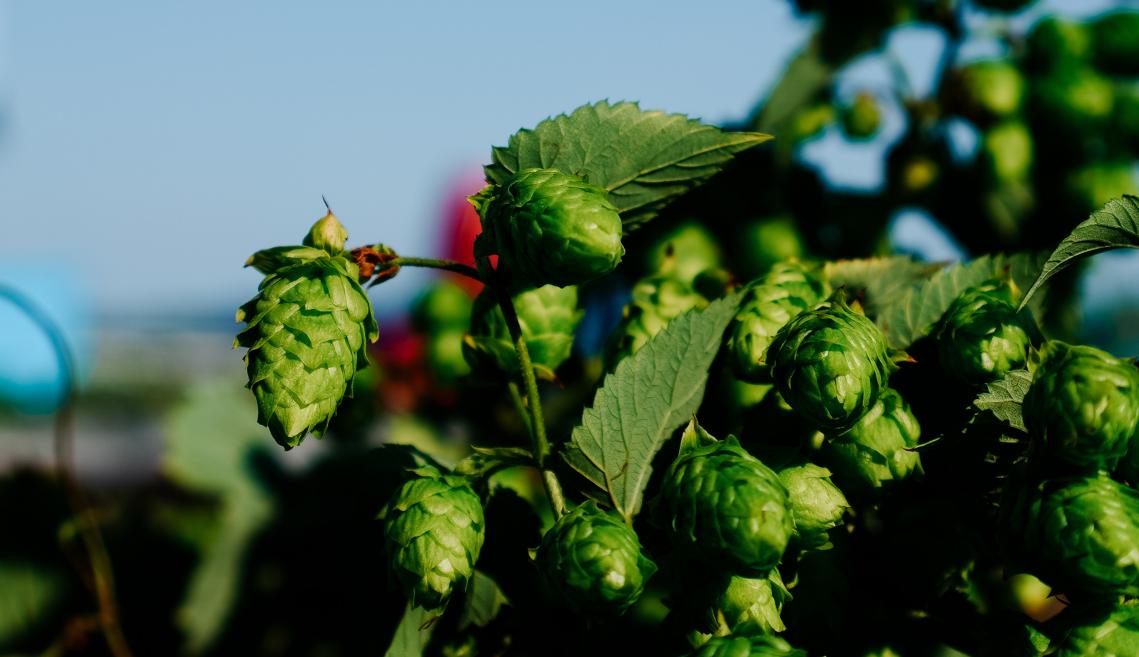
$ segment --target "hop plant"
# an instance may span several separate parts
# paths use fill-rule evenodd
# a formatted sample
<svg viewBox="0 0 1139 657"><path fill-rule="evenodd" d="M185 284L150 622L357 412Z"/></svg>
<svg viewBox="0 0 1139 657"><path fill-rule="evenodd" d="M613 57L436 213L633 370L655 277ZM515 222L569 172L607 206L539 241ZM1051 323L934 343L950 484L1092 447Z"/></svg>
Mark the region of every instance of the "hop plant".
<svg viewBox="0 0 1139 657"><path fill-rule="evenodd" d="M797 412L825 431L840 433L853 426L873 407L891 372L896 368L882 332L864 315L851 309L839 293L811 310L801 313L780 329L768 350L774 384L786 402Z"/></svg>
<svg viewBox="0 0 1139 657"><path fill-rule="evenodd" d="M823 448L824 461L833 469L835 478L846 488L861 492L881 488L889 482L906 479L922 472L920 455L911 449L916 446L920 437L920 425L899 393L887 387L871 410L850 430L829 440Z"/></svg>
<svg viewBox="0 0 1139 657"><path fill-rule="evenodd" d="M721 250L713 235L698 221L687 221L662 236L648 251L646 258L646 269L651 272L667 274L684 282L692 283L700 272L721 266L722 262Z"/></svg>
<svg viewBox="0 0 1139 657"><path fill-rule="evenodd" d="M1043 442L1052 456L1063 462L1093 470L1113 468L1126 453L1139 421L1139 369L1101 350L1087 346L1075 346L1051 340L1040 350L1040 362L1024 401L1024 419L1030 435Z"/></svg>
<svg viewBox="0 0 1139 657"><path fill-rule="evenodd" d="M779 637L759 634L748 636L725 636L713 638L692 653L690 657L806 657L806 652L795 649L786 641Z"/></svg>
<svg viewBox="0 0 1139 657"><path fill-rule="evenodd" d="M480 255L498 253L507 268L526 286L554 285L562 287L584 283L611 272L624 256L621 219L604 189L554 169L523 169L500 186L488 188L471 199L483 219L483 232L476 247Z"/></svg>
<svg viewBox="0 0 1139 657"><path fill-rule="evenodd" d="M346 232L331 212L315 224L302 247L281 247L256 253L248 262L266 275L256 296L237 310L236 319L247 323L233 343L246 348L247 383L258 403L258 423L268 427L274 439L287 449L297 446L309 432L322 434L349 388L358 369L367 365L366 344L377 339L378 331L370 301L358 281L358 267L342 252Z"/></svg>
<svg viewBox="0 0 1139 657"><path fill-rule="evenodd" d="M560 519L544 536L536 555L537 565L547 583L571 608L586 613L621 614L641 596L646 582L656 570L656 566L643 552L636 534L619 518L602 510L592 501L577 507Z"/></svg>
<svg viewBox="0 0 1139 657"><path fill-rule="evenodd" d="M572 286L562 287L549 285L514 294L513 301L522 335L526 342L533 365L544 378L553 379L555 370L571 355L574 333L583 313L577 309L578 297L577 288ZM474 371L517 373L520 369L515 346L493 290L485 289L476 299L472 310L469 334L463 345L463 353Z"/></svg>
<svg viewBox="0 0 1139 657"><path fill-rule="evenodd" d="M1139 605L1129 604L1095 605L1085 610L1074 608L1055 619L1062 625L1061 631L1052 631L1048 654L1057 657L1120 657L1139 654ZM1065 617L1074 614L1073 618Z"/></svg>
<svg viewBox="0 0 1139 657"><path fill-rule="evenodd" d="M983 384L999 379L1012 370L1024 368L1035 330L1030 321L1017 313L1015 293L1011 283L991 280L965 291L954 300L940 321L935 333L941 367L960 380L970 384Z"/></svg>
<svg viewBox="0 0 1139 657"><path fill-rule="evenodd" d="M765 575L779 563L794 530L794 521L786 488L773 471L743 449L733 436L725 440L688 448L671 465L665 475L656 505L657 520L666 530L677 545L696 549L701 556L737 575L755 577Z"/></svg>
<svg viewBox="0 0 1139 657"><path fill-rule="evenodd" d="M632 298L625 311L623 320L613 332L607 350L607 361L612 365L636 352L672 320L690 309L704 307L709 301L694 289L691 284L670 274L659 274L647 277L637 282L632 291Z"/></svg>
<svg viewBox="0 0 1139 657"><path fill-rule="evenodd" d="M754 578L732 576L724 590L716 599L713 605L713 613L721 628L725 629L730 633L743 635L758 634L769 634L786 630L786 628L779 614L785 601L790 599L791 595L785 585L777 568L773 568L766 577Z"/></svg>
<svg viewBox="0 0 1139 657"><path fill-rule="evenodd" d="M800 313L816 305L826 293L825 283L806 266L797 262L778 263L756 284L748 290L735 317L727 330L728 338L727 344L730 363L737 377L750 383L765 383L771 381L767 359L768 349L778 331Z"/></svg>
<svg viewBox="0 0 1139 657"><path fill-rule="evenodd" d="M842 491L832 482L829 470L801 458L795 462L779 468L777 473L788 492L792 514L794 519L796 543L801 549L826 549L832 546L828 532L843 524L843 518L850 506Z"/></svg>
<svg viewBox="0 0 1139 657"><path fill-rule="evenodd" d="M444 474L432 467L424 467L415 471L416 476L405 483L388 503L381 515L385 521L385 542L391 570L413 604L431 610L442 608L456 589L463 589L471 578L484 540L484 514L481 501L464 477Z"/></svg>

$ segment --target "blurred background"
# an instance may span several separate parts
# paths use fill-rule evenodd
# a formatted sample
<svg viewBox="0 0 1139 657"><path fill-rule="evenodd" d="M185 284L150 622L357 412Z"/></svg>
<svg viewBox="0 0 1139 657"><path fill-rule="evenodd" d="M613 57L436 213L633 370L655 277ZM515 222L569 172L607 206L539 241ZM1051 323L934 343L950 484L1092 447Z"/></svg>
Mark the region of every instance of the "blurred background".
<svg viewBox="0 0 1139 657"><path fill-rule="evenodd" d="M332 438L282 454L257 424L239 351L232 350L235 308L254 294L260 275L241 264L260 247L298 243L327 200L357 245L384 242L403 254L467 259L478 221L464 200L482 186L480 166L518 129L596 99L628 100L735 129L763 130L777 137L631 240L631 254L684 233L714 243L733 272L748 279L780 257L856 257L903 252L929 262L948 262L985 253L1046 250L1107 199L1139 190L1139 3L1116 0L751 0L700 4L674 2L476 3L66 2L5 0L0 8L0 285L26 296L60 326L74 354L81 393L75 415L74 461L79 482L99 494L94 522L102 523L117 570L124 628L139 654L355 654L382 651L397 618L373 628L382 574L360 575L360 564L376 562L374 529L352 523L374 515L392 488L373 484L407 455L358 450L378 444L411 444L446 458L461 451L474 425L457 422L463 359L408 312L428 313L430 273L410 270L371 292L382 331L372 372ZM54 468L52 415L63 396L63 380L49 339L16 305L0 301L0 654L101 654L106 649L87 623L96 608L84 586L76 522ZM1139 355L1139 257L1109 253L1060 282L1046 322L1054 332L1127 356ZM647 261L630 259L612 283L587 295L591 318L580 331L576 366L587 372Z"/></svg>

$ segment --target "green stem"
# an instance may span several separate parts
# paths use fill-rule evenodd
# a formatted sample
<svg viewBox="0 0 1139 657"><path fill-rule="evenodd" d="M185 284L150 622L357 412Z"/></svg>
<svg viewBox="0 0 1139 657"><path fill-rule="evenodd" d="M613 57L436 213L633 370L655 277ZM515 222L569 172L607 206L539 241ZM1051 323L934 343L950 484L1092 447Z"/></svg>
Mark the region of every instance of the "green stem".
<svg viewBox="0 0 1139 657"><path fill-rule="evenodd" d="M448 271L466 276L475 280L482 282L479 272L476 268L460 262L444 259L408 257L399 256L388 262L386 266L398 266L432 268Z"/></svg>
<svg viewBox="0 0 1139 657"><path fill-rule="evenodd" d="M517 313L510 295L505 286L498 281L486 258L480 258L478 262L481 279L485 282L491 282L511 336L519 361L528 403L533 455L542 474L544 485L552 507L559 518L567 513L566 501L559 481L549 465L551 450L545 427L536 376L530 355L518 321Z"/></svg>

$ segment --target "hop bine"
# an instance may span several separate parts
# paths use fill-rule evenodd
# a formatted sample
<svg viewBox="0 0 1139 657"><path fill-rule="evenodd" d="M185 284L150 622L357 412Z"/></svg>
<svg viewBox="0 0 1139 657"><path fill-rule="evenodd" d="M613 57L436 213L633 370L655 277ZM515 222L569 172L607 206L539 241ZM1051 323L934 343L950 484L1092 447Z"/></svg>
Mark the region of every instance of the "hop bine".
<svg viewBox="0 0 1139 657"><path fill-rule="evenodd" d="M999 379L1012 370L1023 368L1036 331L1030 320L1016 312L1016 294L1009 283L994 280L969 289L955 299L939 323L935 333L941 367L964 383L983 384Z"/></svg>
<svg viewBox="0 0 1139 657"><path fill-rule="evenodd" d="M237 336L233 345L249 348L245 356L249 383L258 403L258 422L268 427L275 440L287 449L298 445L309 431L321 435L348 390L358 369L367 365L366 343L377 340L378 332L371 303L358 281L358 269L343 250L346 232L330 211L327 216L315 224L304 246L271 248L253 255L248 263L266 275L256 296L237 311L237 321L246 321L246 326Z"/></svg>
<svg viewBox="0 0 1139 657"><path fill-rule="evenodd" d="M456 589L462 589L471 578L484 540L484 513L480 499L464 477L444 474L432 467L424 467L414 471L415 476L398 490L380 515L385 521L385 541L391 571L406 593L411 603L429 610L441 609Z"/></svg>

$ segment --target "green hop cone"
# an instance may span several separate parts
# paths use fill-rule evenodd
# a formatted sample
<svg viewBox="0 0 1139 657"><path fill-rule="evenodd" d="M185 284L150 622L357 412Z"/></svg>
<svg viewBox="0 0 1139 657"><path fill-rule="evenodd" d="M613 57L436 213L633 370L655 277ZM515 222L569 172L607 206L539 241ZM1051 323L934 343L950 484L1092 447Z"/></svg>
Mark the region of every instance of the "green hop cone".
<svg viewBox="0 0 1139 657"><path fill-rule="evenodd" d="M701 272L722 266L722 256L720 248L713 235L700 223L694 220L684 222L657 239L649 250L646 260L646 268L649 272L666 274L685 282L692 283Z"/></svg>
<svg viewBox="0 0 1139 657"><path fill-rule="evenodd" d="M1018 68L1011 62L1004 60L991 60L972 63L964 67L960 72L961 80L967 96L967 114L971 117L984 121L990 121L1007 117L1017 113L1022 106L1025 95L1025 81Z"/></svg>
<svg viewBox="0 0 1139 657"><path fill-rule="evenodd" d="M656 566L643 552L635 532L616 516L600 509L595 502L590 501L576 508L560 519L544 536L536 555L537 566L548 584L572 609L586 613L621 614L641 596L646 582L656 570Z"/></svg>
<svg viewBox="0 0 1139 657"><path fill-rule="evenodd" d="M430 285L414 302L411 311L411 323L416 330L427 335L432 335L450 330L465 331L469 326L473 300L462 286L446 280L441 280Z"/></svg>
<svg viewBox="0 0 1139 657"><path fill-rule="evenodd" d="M471 199L482 217L484 231L476 247L479 256L497 252L507 269L524 283L523 287L549 285L562 287L584 283L609 273L617 266L624 254L621 219L604 189L554 169L523 169L500 186L488 188Z"/></svg>
<svg viewBox="0 0 1139 657"><path fill-rule="evenodd" d="M542 378L553 379L555 370L570 356L575 330L582 317L582 312L577 308L578 298L577 288L548 285L514 295L513 302L532 363ZM493 290L487 288L476 298L472 312L469 333L463 344L463 354L475 372L494 372L517 373L520 369L515 347L505 320Z"/></svg>
<svg viewBox="0 0 1139 657"><path fill-rule="evenodd" d="M873 95L866 93L859 93L850 104L842 108L841 117L841 124L845 135L852 140L863 141L871 139L877 134L880 123L880 114L877 102Z"/></svg>
<svg viewBox="0 0 1139 657"><path fill-rule="evenodd" d="M736 259L741 275L750 280L768 272L776 263L788 260L803 258L808 250L793 218L789 216L773 216L745 223L739 230L734 246L738 253Z"/></svg>
<svg viewBox="0 0 1139 657"><path fill-rule="evenodd" d="M1058 69L1046 77L1034 82L1031 108L1036 118L1050 130L1062 131L1075 137L1087 135L1106 124L1112 115L1115 89L1111 81L1090 67Z"/></svg>
<svg viewBox="0 0 1139 657"><path fill-rule="evenodd" d="M701 556L734 574L751 577L764 576L779 563L794 531L794 522L787 491L776 473L745 451L733 436L725 440L687 449L673 462L664 476L655 510L657 522L668 532L676 545L696 549Z"/></svg>
<svg viewBox="0 0 1139 657"><path fill-rule="evenodd" d="M1139 492L1113 480L1103 473L1091 476L1067 478L1045 481L1022 509L1026 516L1023 545L1036 564L1037 575L1060 591L1069 594L1079 592L1097 595L1139 595Z"/></svg>
<svg viewBox="0 0 1139 657"><path fill-rule="evenodd" d="M774 636L760 634L748 636L723 636L713 638L692 653L690 657L806 657L806 653L801 650L795 649L784 639Z"/></svg>
<svg viewBox="0 0 1139 657"><path fill-rule="evenodd" d="M1039 352L1040 361L1024 401L1024 416L1026 427L1034 440L1042 441L1049 454L1060 461L1089 470L1113 468L1126 453L1139 421L1139 368L1094 347L1070 345L1050 340Z"/></svg>
<svg viewBox="0 0 1139 657"><path fill-rule="evenodd" d="M622 359L635 353L672 320L691 309L705 307L709 301L694 289L690 283L669 274L659 274L643 278L635 284L632 291L632 299L626 308L624 318L611 335L607 349L607 361L612 367Z"/></svg>
<svg viewBox="0 0 1139 657"><path fill-rule="evenodd" d="M802 549L827 549L833 546L828 532L843 525L844 515L851 507L841 490L832 482L829 470L800 457L797 461L777 469L777 474L788 491L791 509L795 524L796 544Z"/></svg>
<svg viewBox="0 0 1139 657"><path fill-rule="evenodd" d="M997 380L1012 370L1024 368L1035 331L1029 319L1017 313L1015 291L1009 282L990 280L967 290L956 298L942 317L935 332L941 367L958 379L969 384L982 384Z"/></svg>
<svg viewBox="0 0 1139 657"><path fill-rule="evenodd" d="M891 482L906 479L922 472L920 455L911 449L917 445L920 437L920 425L901 396L893 389L885 388L872 409L850 430L829 440L823 447L823 460L833 470L835 479L849 492L865 492L883 487Z"/></svg>
<svg viewBox="0 0 1139 657"><path fill-rule="evenodd" d="M1027 59L1030 66L1037 71L1047 71L1078 64L1090 56L1092 48L1092 38L1089 29L1082 23L1065 20L1056 16L1051 16L1041 20L1034 25L1027 38Z"/></svg>
<svg viewBox="0 0 1139 657"><path fill-rule="evenodd" d="M471 578L484 540L484 512L480 499L464 477L442 474L432 466L415 470L416 476L408 481L396 492L381 515L385 521L385 541L391 571L404 589L412 604L430 610L441 609L456 589L463 589Z"/></svg>
<svg viewBox="0 0 1139 657"><path fill-rule="evenodd" d="M1025 180L1030 174L1034 156L1033 151L1034 147L1032 137L1027 125L1022 120L1010 119L1001 122L984 132L982 139L983 156L991 179L997 182L1013 182Z"/></svg>
<svg viewBox="0 0 1139 657"><path fill-rule="evenodd" d="M1082 213L1089 213L1110 200L1123 195L1139 193L1132 166L1132 159L1114 159L1107 161L1101 161L1088 164L1075 169L1069 173L1063 191L1074 209Z"/></svg>
<svg viewBox="0 0 1139 657"><path fill-rule="evenodd" d="M318 435L322 433L345 395L358 369L367 365L366 344L377 339L378 333L370 300L358 282L356 265L341 255L313 255L302 250L304 257L284 257L270 265L256 255L249 261L262 263L257 267L268 273L260 284L258 295L238 309L237 320L246 322L246 326L237 336L233 345L248 348L245 358L250 386L258 403L258 422L268 427L275 440L287 449L298 445L310 431Z"/></svg>
<svg viewBox="0 0 1139 657"><path fill-rule="evenodd" d="M768 634L784 631L786 628L780 616L780 611L785 601L790 599L791 595L784 584L778 569L774 567L766 577L756 578L732 576L723 592L718 596L713 604L713 612L720 625L731 633L747 635L752 634Z"/></svg>
<svg viewBox="0 0 1139 657"><path fill-rule="evenodd" d="M768 348L781 328L802 312L816 305L826 293L826 285L811 269L797 262L778 263L756 284L749 288L741 303L740 308L727 331L729 361L735 374L739 379L752 383L770 383L770 373L767 361Z"/></svg>
<svg viewBox="0 0 1139 657"><path fill-rule="evenodd" d="M1139 12L1131 11L1118 11L1102 15L1091 23L1092 41L1094 52L1094 62L1097 68L1108 74L1126 76L1139 76Z"/></svg>
<svg viewBox="0 0 1139 657"><path fill-rule="evenodd" d="M811 310L802 312L781 328L767 351L776 390L791 407L822 430L838 433L850 428L873 407L891 372L896 368L882 331L864 315L851 309L842 298L841 292Z"/></svg>
<svg viewBox="0 0 1139 657"><path fill-rule="evenodd" d="M1122 657L1139 654L1139 606L1133 602L1126 604L1096 604L1086 608L1072 607L1046 626L1051 639L1049 655L1053 657ZM1058 624L1060 628L1049 627Z"/></svg>

